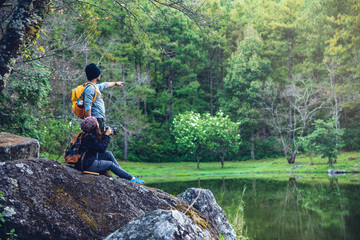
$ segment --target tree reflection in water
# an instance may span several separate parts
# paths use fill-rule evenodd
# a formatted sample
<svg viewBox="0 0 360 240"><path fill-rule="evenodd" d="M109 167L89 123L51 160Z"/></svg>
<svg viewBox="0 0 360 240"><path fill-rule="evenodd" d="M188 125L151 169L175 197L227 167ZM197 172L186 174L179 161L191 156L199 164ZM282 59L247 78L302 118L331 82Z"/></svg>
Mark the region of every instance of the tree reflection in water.
<svg viewBox="0 0 360 240"><path fill-rule="evenodd" d="M158 188L175 195L181 193L190 187L198 187L206 189L210 189L213 193L218 203L223 209L231 223L235 223L239 215L239 210L242 211L244 230L247 226L248 235L253 239L356 239L360 236L360 230L358 227L360 224L360 185L343 185L339 184L337 178L329 178L329 183L317 183L307 184L301 183L301 180L292 177L287 181L240 179L229 179L225 178L213 180L201 180L185 182L176 182L151 184L152 187Z"/></svg>

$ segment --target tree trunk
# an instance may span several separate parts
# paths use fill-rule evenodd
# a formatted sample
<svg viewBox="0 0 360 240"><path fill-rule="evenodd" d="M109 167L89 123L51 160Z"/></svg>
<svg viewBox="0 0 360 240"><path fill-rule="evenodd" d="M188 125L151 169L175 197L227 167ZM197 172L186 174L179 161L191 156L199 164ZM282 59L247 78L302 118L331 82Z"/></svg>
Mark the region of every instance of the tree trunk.
<svg viewBox="0 0 360 240"><path fill-rule="evenodd" d="M287 158L288 163L290 164L294 164L295 163L296 153L294 150L289 158Z"/></svg>
<svg viewBox="0 0 360 240"><path fill-rule="evenodd" d="M168 85L168 92L170 93L169 110L169 116L170 118L173 114L173 84L172 75L173 73L171 68L169 68L169 72Z"/></svg>
<svg viewBox="0 0 360 240"><path fill-rule="evenodd" d="M127 127L126 118L124 119L123 128L123 156L125 161L127 160L128 156L128 152L127 135ZM123 63L121 66L122 72L122 76L123 88L122 86L123 94L123 103L124 111L125 111L127 107L126 98L126 87L125 80L126 82L125 75L125 66Z"/></svg>
<svg viewBox="0 0 360 240"><path fill-rule="evenodd" d="M88 44L86 41L85 46L85 50L84 48L85 56L85 66L89 65L88 64L88 55L89 51L87 50L89 50L87 44Z"/></svg>
<svg viewBox="0 0 360 240"><path fill-rule="evenodd" d="M56 114L56 91L57 87L56 86L56 82L54 81L53 85L52 83L53 93L53 112L52 114L55 118Z"/></svg>
<svg viewBox="0 0 360 240"><path fill-rule="evenodd" d="M124 161L127 161L128 155L127 133L127 127L126 118L124 118L123 129L123 153ZM123 64L121 64L121 70L123 86L122 88L123 92L123 103L124 111L125 111L127 107L126 96L127 95L126 91L126 87L125 80L126 82L125 75L125 65ZM123 45L124 41L124 17L122 17L121 26L121 42ZM124 54L123 57L124 59Z"/></svg>
<svg viewBox="0 0 360 240"><path fill-rule="evenodd" d="M302 141L301 139L302 139L304 132L305 126L304 124L303 130L301 132L300 137L296 145L296 146L292 152L291 157L287 159L289 164L293 164L295 163L295 159L296 157L298 148L299 148Z"/></svg>
<svg viewBox="0 0 360 240"><path fill-rule="evenodd" d="M221 62L220 69L220 87L222 91L224 88L223 79L224 73L223 68L224 70L223 61L223 56L224 54L222 49L220 52L221 53L220 56L220 64Z"/></svg>
<svg viewBox="0 0 360 240"><path fill-rule="evenodd" d="M138 69L137 61L135 58L135 75L137 87L137 89L140 84L139 72ZM139 90L137 90L136 97L137 101L136 99L137 103L137 110L140 110L140 103Z"/></svg>
<svg viewBox="0 0 360 240"><path fill-rule="evenodd" d="M340 127L339 122L339 115L338 104L338 100L336 94L335 83L336 85L335 78L336 76L333 74L335 69L335 67L334 66L330 66L328 69L330 76L330 81L332 92L334 103L333 109L335 118L337 122L336 123L336 130L339 130ZM336 137L336 146L338 142L338 134ZM330 159L329 160L330 162Z"/></svg>
<svg viewBox="0 0 360 240"><path fill-rule="evenodd" d="M224 167L224 158L225 158L224 154L221 154L221 165L223 169Z"/></svg>
<svg viewBox="0 0 360 240"><path fill-rule="evenodd" d="M288 138L289 144L291 144L292 138L293 125L292 110L292 97L290 94L289 99L289 121L288 132L289 130ZM292 42L290 38L290 36L288 36L288 42L287 55L287 59L288 77L288 83L290 84L292 77L292 72L291 74L292 66L292 59L290 55L290 41ZM293 43L292 46L293 48Z"/></svg>
<svg viewBox="0 0 360 240"><path fill-rule="evenodd" d="M166 92L167 91L166 76L165 77L166 68L167 67L163 66L162 72L163 82L164 92ZM167 105L165 102L163 107L164 109L164 124L166 123L168 119ZM162 56L162 63L164 64L164 53Z"/></svg>
<svg viewBox="0 0 360 240"><path fill-rule="evenodd" d="M17 6L13 12L9 22L6 27L6 29L0 41L0 92L2 92L9 78L18 57L24 50L32 46L37 34L50 11L50 0L19 0Z"/></svg>
<svg viewBox="0 0 360 240"><path fill-rule="evenodd" d="M150 63L147 64L146 80L146 84L149 88L150 86L151 81L150 78ZM144 98L144 112L147 116L147 106L146 95Z"/></svg>
<svg viewBox="0 0 360 240"><path fill-rule="evenodd" d="M139 58L139 83L142 84L142 65L141 58Z"/></svg>
<svg viewBox="0 0 360 240"><path fill-rule="evenodd" d="M265 120L262 120L262 139L265 140L266 138L266 125Z"/></svg>
<svg viewBox="0 0 360 240"><path fill-rule="evenodd" d="M215 80L216 78L215 84L216 82L215 91L216 93L221 89L220 84L220 65L220 50L218 47L216 50L216 54L215 72ZM218 98L216 98L217 93L216 95L215 93L215 100L216 102L214 103L215 113L219 108L220 110L220 102Z"/></svg>
<svg viewBox="0 0 360 240"><path fill-rule="evenodd" d="M139 58L139 69L138 74L139 72L138 81L139 86L141 86L143 84L142 79L142 65L141 58ZM138 91L137 95L138 105L138 110L140 110L140 101L141 99L139 91Z"/></svg>
<svg viewBox="0 0 360 240"><path fill-rule="evenodd" d="M332 91L334 102L334 114L337 121L336 128L337 129L339 129L339 122L338 124L339 118L338 101L335 90L335 76L333 75L331 75L330 78L331 83Z"/></svg>
<svg viewBox="0 0 360 240"><path fill-rule="evenodd" d="M197 169L201 168L199 166L199 151L200 153L199 147L196 151L195 155L197 163Z"/></svg>
<svg viewBox="0 0 360 240"><path fill-rule="evenodd" d="M292 96L289 96L289 121L288 132L289 130L288 139L290 145L292 141L292 129L293 125L292 112Z"/></svg>
<svg viewBox="0 0 360 240"><path fill-rule="evenodd" d="M66 96L66 76L65 78L66 72L65 55L65 51L63 48L62 53L62 74L61 72L62 80L62 117L65 118L65 114ZM63 32L62 37L62 45L64 46L65 37Z"/></svg>
<svg viewBox="0 0 360 240"><path fill-rule="evenodd" d="M346 134L348 131L348 119L347 112L348 111L344 110L344 121Z"/></svg>
<svg viewBox="0 0 360 240"><path fill-rule="evenodd" d="M251 157L253 161L255 159L255 155L254 150L255 149L254 144L254 132L252 129L251 134Z"/></svg>
<svg viewBox="0 0 360 240"><path fill-rule="evenodd" d="M210 115L213 116L214 116L213 98L213 70L212 72L213 66L213 58L214 54L210 54L210 60L209 58L210 66L209 72L210 86Z"/></svg>
<svg viewBox="0 0 360 240"><path fill-rule="evenodd" d="M329 166L331 169L333 166L332 158L330 156L329 158L329 162L328 160Z"/></svg>

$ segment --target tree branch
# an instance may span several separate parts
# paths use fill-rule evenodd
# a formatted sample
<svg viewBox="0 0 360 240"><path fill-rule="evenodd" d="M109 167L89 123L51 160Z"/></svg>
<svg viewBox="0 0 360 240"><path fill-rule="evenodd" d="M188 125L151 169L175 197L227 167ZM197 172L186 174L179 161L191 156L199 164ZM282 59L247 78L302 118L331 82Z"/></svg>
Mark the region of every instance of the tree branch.
<svg viewBox="0 0 360 240"><path fill-rule="evenodd" d="M0 42L0 93L3 90L8 80L17 58L21 53L23 51L28 48L33 44L33 40L36 39L36 35L45 19L50 11L50 0L19 0L18 4L11 17L7 26L4 34Z"/></svg>

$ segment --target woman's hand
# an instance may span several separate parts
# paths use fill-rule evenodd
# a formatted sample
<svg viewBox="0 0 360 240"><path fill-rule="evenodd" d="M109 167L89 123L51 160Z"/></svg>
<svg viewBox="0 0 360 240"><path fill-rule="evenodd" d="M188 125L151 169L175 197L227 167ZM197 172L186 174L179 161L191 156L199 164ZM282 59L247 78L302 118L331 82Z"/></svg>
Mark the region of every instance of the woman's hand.
<svg viewBox="0 0 360 240"><path fill-rule="evenodd" d="M107 130L106 129L105 135L107 135L108 136L113 134L113 132L111 128L109 126Z"/></svg>

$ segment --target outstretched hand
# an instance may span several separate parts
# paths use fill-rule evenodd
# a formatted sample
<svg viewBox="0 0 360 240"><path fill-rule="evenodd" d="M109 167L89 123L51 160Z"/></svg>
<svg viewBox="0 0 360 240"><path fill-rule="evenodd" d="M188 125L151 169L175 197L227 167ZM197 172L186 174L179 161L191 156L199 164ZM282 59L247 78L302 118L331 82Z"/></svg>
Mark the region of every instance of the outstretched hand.
<svg viewBox="0 0 360 240"><path fill-rule="evenodd" d="M118 81L120 82L115 82L115 85L119 87L119 88L123 87L123 82L122 82Z"/></svg>

